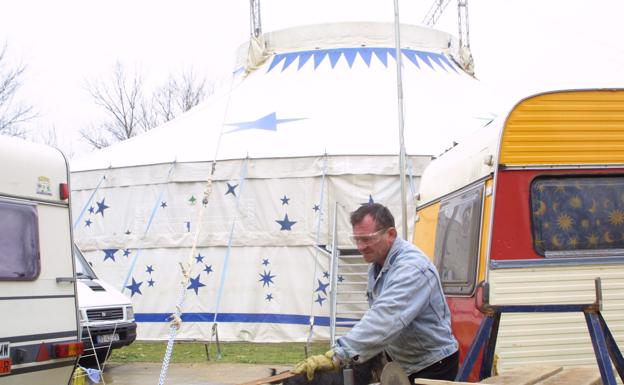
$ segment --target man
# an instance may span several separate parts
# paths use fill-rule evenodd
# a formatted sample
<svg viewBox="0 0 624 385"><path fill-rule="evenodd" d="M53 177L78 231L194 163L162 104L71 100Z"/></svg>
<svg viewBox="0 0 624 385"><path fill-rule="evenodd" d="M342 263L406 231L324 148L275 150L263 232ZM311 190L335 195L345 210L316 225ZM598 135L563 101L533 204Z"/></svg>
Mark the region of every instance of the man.
<svg viewBox="0 0 624 385"><path fill-rule="evenodd" d="M370 308L348 334L337 339L333 352L334 364L349 362L357 364L368 360L383 352L388 359L397 362L409 377L412 384L415 378L454 380L458 369L458 351L457 342L451 331L450 312L445 300L436 268L421 251L410 243L398 237L393 216L385 206L375 203L361 205L351 214L352 238L365 261L369 263L367 294ZM294 369L300 373L311 370L304 364L300 364ZM316 365L331 370L331 365ZM332 350L323 357L332 357Z"/></svg>

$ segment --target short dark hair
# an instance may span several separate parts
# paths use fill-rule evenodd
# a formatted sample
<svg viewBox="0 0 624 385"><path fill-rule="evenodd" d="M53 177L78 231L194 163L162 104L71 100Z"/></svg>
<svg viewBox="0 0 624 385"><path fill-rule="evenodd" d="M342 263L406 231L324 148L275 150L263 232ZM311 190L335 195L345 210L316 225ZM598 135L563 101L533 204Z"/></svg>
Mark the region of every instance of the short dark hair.
<svg viewBox="0 0 624 385"><path fill-rule="evenodd" d="M377 203L364 203L350 215L350 221L352 226L360 223L368 214L372 217L376 224L377 230L386 229L391 227L395 227L394 217L388 208L381 204Z"/></svg>

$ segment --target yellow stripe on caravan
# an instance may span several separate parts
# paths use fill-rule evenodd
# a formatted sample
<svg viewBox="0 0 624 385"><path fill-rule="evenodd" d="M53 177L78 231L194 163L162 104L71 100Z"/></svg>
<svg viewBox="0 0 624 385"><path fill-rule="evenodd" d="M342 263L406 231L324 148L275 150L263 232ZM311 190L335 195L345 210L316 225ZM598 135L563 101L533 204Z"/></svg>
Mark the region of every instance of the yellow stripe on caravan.
<svg viewBox="0 0 624 385"><path fill-rule="evenodd" d="M439 201L434 204L428 206L418 211L415 225L413 239L415 244L433 261L434 255L436 234L438 218L440 207L440 203Z"/></svg>
<svg viewBox="0 0 624 385"><path fill-rule="evenodd" d="M579 165L602 164L624 164L624 90L577 90L541 94L522 101L511 112L504 127L501 145L500 163L507 166L542 165Z"/></svg>

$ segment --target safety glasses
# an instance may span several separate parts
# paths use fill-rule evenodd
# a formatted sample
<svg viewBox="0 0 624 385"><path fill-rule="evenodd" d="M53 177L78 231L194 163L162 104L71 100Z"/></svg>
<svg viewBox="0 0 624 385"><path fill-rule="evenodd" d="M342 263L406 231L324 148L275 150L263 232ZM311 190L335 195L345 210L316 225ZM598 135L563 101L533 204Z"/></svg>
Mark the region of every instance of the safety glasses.
<svg viewBox="0 0 624 385"><path fill-rule="evenodd" d="M382 234L388 230L386 229L381 229L377 231L369 234L359 235L352 234L349 237L352 242L357 245L359 244L368 245L375 243L380 240Z"/></svg>

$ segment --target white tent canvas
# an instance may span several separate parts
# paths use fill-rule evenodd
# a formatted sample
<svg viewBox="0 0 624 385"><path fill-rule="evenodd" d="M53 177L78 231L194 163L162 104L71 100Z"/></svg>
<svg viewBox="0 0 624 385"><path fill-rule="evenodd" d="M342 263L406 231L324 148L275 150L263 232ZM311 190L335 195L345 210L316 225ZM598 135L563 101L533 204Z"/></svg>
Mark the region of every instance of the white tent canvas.
<svg viewBox="0 0 624 385"><path fill-rule="evenodd" d="M310 316L314 314L314 338L328 338L329 259L315 249L316 244L331 244L331 219L338 202L338 238L345 247L349 230L348 213L364 202L375 201L388 205L400 221L399 150L396 57L391 23L350 23L302 27L265 34L263 53L243 48L230 85L184 115L146 133L72 161L72 193L77 243L104 279L124 289L134 302L140 339L165 339L169 330L168 318L183 294L181 339L210 339L215 320L221 340L300 341L307 339ZM487 91L455 61L456 42L445 33L415 26L403 26L401 40L407 161L408 213L413 214L413 197L418 187L418 177L430 158L459 138L482 126L489 115ZM181 263L190 279L182 287ZM250 57L265 57L263 61L250 62ZM348 284L348 277L339 277L340 284Z"/></svg>

